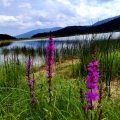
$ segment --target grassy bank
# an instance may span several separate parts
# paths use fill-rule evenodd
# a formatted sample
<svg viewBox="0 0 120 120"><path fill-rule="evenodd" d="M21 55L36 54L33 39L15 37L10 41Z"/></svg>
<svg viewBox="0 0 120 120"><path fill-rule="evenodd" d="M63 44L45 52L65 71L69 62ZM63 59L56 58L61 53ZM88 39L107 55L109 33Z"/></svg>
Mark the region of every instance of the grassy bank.
<svg viewBox="0 0 120 120"><path fill-rule="evenodd" d="M45 76L41 75L41 71L39 74L35 74L36 78L36 82L35 86L36 94L35 96L37 100L36 106L32 106L31 102L30 101L30 93L29 88L26 83L25 65L19 63L7 64L6 68L5 65L1 65L0 70L0 87L1 94L0 101L0 119L3 120L20 120L24 119L39 120L64 120L62 119L69 120L78 119L84 120L88 120L91 113L91 111L84 112L83 106L87 105L86 104L86 100L84 99L84 95L87 89L86 88L86 84L83 77L81 78L80 76L74 79L71 75L70 77L70 72L72 67L71 63L67 65L68 61L64 62L60 64L56 68L56 73L53 78L52 81L53 88L54 88L52 101L50 107L48 104L48 90L47 80ZM119 110L120 105L119 98L119 94L114 93L117 91L117 90L119 86L116 86L116 90L114 90L112 94L117 95L115 99L115 97L110 99L108 99L107 92L106 93L103 87L103 96L101 106L102 112L103 110L102 118L106 119L107 120L119 120L120 115ZM95 108L92 112L93 116L93 119L98 119L99 115L99 110L98 112ZM36 72L36 68L32 68L31 75ZM82 89L83 95L81 99L80 89ZM68 73L66 72L64 71L68 71Z"/></svg>

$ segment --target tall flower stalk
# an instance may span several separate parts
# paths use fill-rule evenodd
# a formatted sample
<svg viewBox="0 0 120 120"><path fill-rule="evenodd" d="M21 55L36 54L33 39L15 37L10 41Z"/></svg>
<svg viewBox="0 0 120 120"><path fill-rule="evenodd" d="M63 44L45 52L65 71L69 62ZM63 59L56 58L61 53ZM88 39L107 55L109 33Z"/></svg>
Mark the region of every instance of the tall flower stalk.
<svg viewBox="0 0 120 120"><path fill-rule="evenodd" d="M30 55L29 58L27 62L27 66L26 71L27 77L26 81L27 79L27 85L28 85L30 89L30 94L31 102L34 106L36 103L36 99L34 95L35 95L35 84L36 78L35 78L33 73L33 77L31 80L30 73L32 61L30 58Z"/></svg>
<svg viewBox="0 0 120 120"><path fill-rule="evenodd" d="M87 87L89 90L90 91L86 92L85 97L87 101L88 105L87 103L87 106L84 107L87 109L91 109L95 108L95 106L94 102L98 100L99 98L98 92L98 88L97 84L99 75L99 68L98 70L99 65L98 61L96 59L96 45L94 42L93 51L93 56L92 60L88 65L88 69L87 67L88 73L88 74L86 78L87 83Z"/></svg>
<svg viewBox="0 0 120 120"><path fill-rule="evenodd" d="M54 42L52 38L51 32L50 31L50 36L48 40L48 44L46 48L46 53L47 57L46 55L47 59L47 71L48 77L47 75L48 80L48 84L49 98L49 105L51 103L52 97L51 91L53 90L52 85L52 69L53 71L52 67L54 59L54 51L55 47L54 46Z"/></svg>

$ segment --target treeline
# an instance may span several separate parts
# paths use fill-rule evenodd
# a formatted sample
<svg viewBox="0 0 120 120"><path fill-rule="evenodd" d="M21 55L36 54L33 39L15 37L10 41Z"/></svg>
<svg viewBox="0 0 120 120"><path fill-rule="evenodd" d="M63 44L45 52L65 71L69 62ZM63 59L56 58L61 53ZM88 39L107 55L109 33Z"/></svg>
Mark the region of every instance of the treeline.
<svg viewBox="0 0 120 120"><path fill-rule="evenodd" d="M17 39L15 37L5 34L0 34L0 40L12 40Z"/></svg>

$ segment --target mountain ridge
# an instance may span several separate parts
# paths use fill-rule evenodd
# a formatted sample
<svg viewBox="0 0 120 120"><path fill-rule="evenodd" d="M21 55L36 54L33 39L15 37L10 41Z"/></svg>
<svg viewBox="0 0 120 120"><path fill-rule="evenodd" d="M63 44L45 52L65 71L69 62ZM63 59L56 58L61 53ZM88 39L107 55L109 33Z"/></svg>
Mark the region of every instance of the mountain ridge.
<svg viewBox="0 0 120 120"><path fill-rule="evenodd" d="M61 29L63 27L55 27L51 28L39 29L33 30L19 35L15 36L17 38L31 38L34 34L47 32L51 31L55 31Z"/></svg>
<svg viewBox="0 0 120 120"><path fill-rule="evenodd" d="M99 21L93 24L92 26L95 26L103 24L108 22L119 17L120 17L120 15L113 17L102 20Z"/></svg>
<svg viewBox="0 0 120 120"><path fill-rule="evenodd" d="M92 26L68 26L59 30L52 32L53 36L58 37L67 36L74 35L83 34L98 33L103 33L107 32L120 31L120 17L118 17L112 20L96 26L90 25ZM44 37L49 35L49 33L38 33L40 34L36 34L31 37L33 38L38 38L36 37L40 38L38 37Z"/></svg>

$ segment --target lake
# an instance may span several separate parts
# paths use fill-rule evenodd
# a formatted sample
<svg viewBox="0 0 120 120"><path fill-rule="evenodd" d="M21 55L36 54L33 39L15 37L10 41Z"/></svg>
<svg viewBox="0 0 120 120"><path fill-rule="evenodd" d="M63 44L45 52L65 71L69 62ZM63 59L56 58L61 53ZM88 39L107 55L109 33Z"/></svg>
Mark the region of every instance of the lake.
<svg viewBox="0 0 120 120"><path fill-rule="evenodd" d="M67 37L52 38L54 39L55 47L57 49L59 49L61 47L71 46L73 43L73 42L77 40L83 42L85 40L90 40L94 38L94 40L102 39L106 39L109 38L110 34L111 35L111 39L115 39L119 37L120 37L120 32L116 32L112 33L106 33L94 34L78 35ZM48 39L47 38L45 39L38 39L26 40L22 40L13 42L9 45L4 47L0 47L1 55L0 53L0 58L1 62L4 62L4 55L2 53L1 49L5 48L9 49L18 48L31 48L35 49L40 48L38 47L44 48L46 47L48 43ZM37 64L41 65L45 63L45 56L41 54L40 56L38 55L37 55L33 57L32 56L33 62L33 64L39 65ZM24 56L24 55L20 53L18 56L19 60L23 62L26 62L28 58L28 56ZM13 54L9 53L7 56L8 59L11 59L13 56Z"/></svg>

